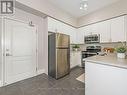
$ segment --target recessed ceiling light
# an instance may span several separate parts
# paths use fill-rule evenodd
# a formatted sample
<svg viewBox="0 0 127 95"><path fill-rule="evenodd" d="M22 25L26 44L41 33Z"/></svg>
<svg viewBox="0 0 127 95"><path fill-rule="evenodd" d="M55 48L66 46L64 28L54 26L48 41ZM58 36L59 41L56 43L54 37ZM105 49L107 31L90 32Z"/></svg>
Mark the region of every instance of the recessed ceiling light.
<svg viewBox="0 0 127 95"><path fill-rule="evenodd" d="M80 4L80 9L83 10L87 10L88 8L88 1L86 0L82 0Z"/></svg>

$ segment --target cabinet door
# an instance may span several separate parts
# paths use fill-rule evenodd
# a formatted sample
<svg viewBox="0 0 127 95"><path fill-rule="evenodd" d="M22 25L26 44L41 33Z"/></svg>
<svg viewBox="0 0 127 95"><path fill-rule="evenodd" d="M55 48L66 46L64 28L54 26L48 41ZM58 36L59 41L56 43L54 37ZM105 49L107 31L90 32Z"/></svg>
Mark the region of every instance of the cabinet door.
<svg viewBox="0 0 127 95"><path fill-rule="evenodd" d="M77 43L76 40L77 42L76 35L76 31L77 29L73 27L61 22L49 17L48 18L48 31L52 32L56 32L64 34L70 35L70 43L72 44L76 44Z"/></svg>
<svg viewBox="0 0 127 95"><path fill-rule="evenodd" d="M76 58L75 53L71 53L70 58L70 68L72 68L76 66Z"/></svg>
<svg viewBox="0 0 127 95"><path fill-rule="evenodd" d="M70 26L61 22L58 22L58 27L57 25L58 31L58 32L69 35L70 30Z"/></svg>
<svg viewBox="0 0 127 95"><path fill-rule="evenodd" d="M57 30L57 25L58 27L57 22L55 19L53 19L48 17L48 31L52 32L56 32Z"/></svg>
<svg viewBox="0 0 127 95"><path fill-rule="evenodd" d="M125 26L124 28L125 24L125 17L123 16L121 17L119 17L111 20L111 34L112 42L126 41L126 36L125 33L126 35L125 30Z"/></svg>
<svg viewBox="0 0 127 95"><path fill-rule="evenodd" d="M91 34L99 34L99 24L97 23L95 24L89 25L90 29L89 27L90 30L89 30Z"/></svg>
<svg viewBox="0 0 127 95"><path fill-rule="evenodd" d="M72 68L76 66L81 66L81 52L72 52L70 58L70 67Z"/></svg>
<svg viewBox="0 0 127 95"><path fill-rule="evenodd" d="M72 31L70 31L70 43L72 44L76 44L77 43L76 40L76 32Z"/></svg>
<svg viewBox="0 0 127 95"><path fill-rule="evenodd" d="M77 58L76 62L78 66L81 66L81 52L77 52L76 55L76 60Z"/></svg>
<svg viewBox="0 0 127 95"><path fill-rule="evenodd" d="M99 25L100 38L100 42L103 43L110 42L111 40L110 26L110 21L108 20L109 21L100 22Z"/></svg>
<svg viewBox="0 0 127 95"><path fill-rule="evenodd" d="M77 43L76 40L77 40L76 37L76 29L72 27L69 27L68 29L68 33L70 36L70 43L72 44L76 44Z"/></svg>
<svg viewBox="0 0 127 95"><path fill-rule="evenodd" d="M91 35L92 34L91 29L91 27L90 26L86 26L84 27L83 28L85 37L86 36Z"/></svg>
<svg viewBox="0 0 127 95"><path fill-rule="evenodd" d="M76 33L77 38L76 36L77 39L77 44L84 44L84 40L85 32L84 28L79 28L77 32Z"/></svg>

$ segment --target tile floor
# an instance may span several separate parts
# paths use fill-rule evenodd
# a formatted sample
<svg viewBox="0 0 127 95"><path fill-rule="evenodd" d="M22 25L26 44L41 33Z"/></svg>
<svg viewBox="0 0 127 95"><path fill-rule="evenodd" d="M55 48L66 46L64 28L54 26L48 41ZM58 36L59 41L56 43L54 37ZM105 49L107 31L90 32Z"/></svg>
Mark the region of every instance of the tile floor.
<svg viewBox="0 0 127 95"><path fill-rule="evenodd" d="M77 67L75 68L71 71L70 75L68 75L65 77L58 80L56 80L50 77L45 74L40 75L32 78L28 79L12 84L5 87L0 88L0 95L85 95L85 87L84 83L81 82L76 80L76 78L80 76L80 75L84 73L84 69L80 68L81 67Z"/></svg>

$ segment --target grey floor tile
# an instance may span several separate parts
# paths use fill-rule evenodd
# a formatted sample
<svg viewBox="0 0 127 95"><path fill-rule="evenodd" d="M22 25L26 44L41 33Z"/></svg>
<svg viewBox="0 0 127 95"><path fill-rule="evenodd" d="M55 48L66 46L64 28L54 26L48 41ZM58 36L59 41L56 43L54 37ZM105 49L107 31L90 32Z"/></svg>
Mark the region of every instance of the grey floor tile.
<svg viewBox="0 0 127 95"><path fill-rule="evenodd" d="M76 80L76 78L80 76L80 75L84 73L84 69L78 67L71 70L70 74L58 80L55 79L51 77L46 75L47 74L44 74L31 78L25 80L9 85L5 87L0 88L0 95L85 95L85 84L81 82Z"/></svg>

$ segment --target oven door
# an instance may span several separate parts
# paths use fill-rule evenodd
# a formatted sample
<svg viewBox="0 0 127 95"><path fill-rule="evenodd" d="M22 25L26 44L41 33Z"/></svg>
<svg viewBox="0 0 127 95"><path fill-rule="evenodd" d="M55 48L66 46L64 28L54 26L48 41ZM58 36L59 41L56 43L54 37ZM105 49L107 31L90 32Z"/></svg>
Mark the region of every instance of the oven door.
<svg viewBox="0 0 127 95"><path fill-rule="evenodd" d="M86 54L82 54L82 57L83 59L86 58L97 55L97 53L93 54L95 53L90 53L88 54L87 52Z"/></svg>
<svg viewBox="0 0 127 95"><path fill-rule="evenodd" d="M89 57L91 57L96 55L98 54L89 54L85 53L87 54L82 54L82 67L85 68L85 59Z"/></svg>

